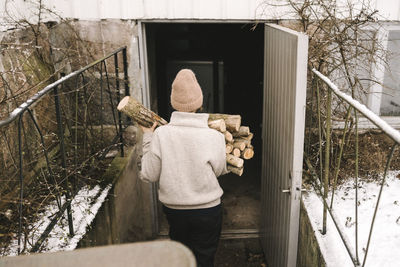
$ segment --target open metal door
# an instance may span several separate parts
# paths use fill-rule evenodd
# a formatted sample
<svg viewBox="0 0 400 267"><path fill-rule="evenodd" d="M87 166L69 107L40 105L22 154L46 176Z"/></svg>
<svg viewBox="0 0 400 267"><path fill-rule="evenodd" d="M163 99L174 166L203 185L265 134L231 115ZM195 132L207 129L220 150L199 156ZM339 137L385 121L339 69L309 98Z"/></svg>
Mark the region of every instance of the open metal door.
<svg viewBox="0 0 400 267"><path fill-rule="evenodd" d="M306 94L307 64L308 36L277 25L265 24L264 90L262 166L261 209L261 241L268 264L273 267L296 266L299 221L303 154Z"/></svg>

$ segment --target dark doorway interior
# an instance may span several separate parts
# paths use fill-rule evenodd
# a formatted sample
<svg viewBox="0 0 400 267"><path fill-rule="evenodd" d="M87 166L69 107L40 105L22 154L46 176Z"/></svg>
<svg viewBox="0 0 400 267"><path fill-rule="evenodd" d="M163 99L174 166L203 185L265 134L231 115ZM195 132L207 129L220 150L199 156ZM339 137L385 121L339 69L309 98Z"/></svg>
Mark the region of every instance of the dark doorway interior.
<svg viewBox="0 0 400 267"><path fill-rule="evenodd" d="M146 23L146 36L148 59L150 92L152 109L158 112L164 119L169 119L171 110L169 99L171 83L178 69L182 67L192 68L196 74L205 96L205 112L212 112L238 114L242 115L242 125L248 125L254 134L252 142L255 150L254 158L245 162L245 171L242 177L230 174L219 178L224 194L223 198L224 216L223 231L242 229L259 229L260 200L261 154L261 128L263 100L263 69L264 29L263 25L259 25L253 29L253 25L233 23L227 24L217 23ZM166 232L167 226L162 216L160 216L160 233Z"/></svg>

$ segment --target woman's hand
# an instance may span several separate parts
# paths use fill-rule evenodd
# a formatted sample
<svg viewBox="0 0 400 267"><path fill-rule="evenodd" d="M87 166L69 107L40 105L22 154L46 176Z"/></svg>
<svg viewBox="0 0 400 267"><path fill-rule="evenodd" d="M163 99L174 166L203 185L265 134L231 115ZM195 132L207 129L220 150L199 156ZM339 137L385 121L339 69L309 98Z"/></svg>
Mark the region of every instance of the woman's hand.
<svg viewBox="0 0 400 267"><path fill-rule="evenodd" d="M143 133L150 132L154 132L154 131L157 126L157 122L153 122L155 123L151 126L153 127L148 128L141 125L140 126L143 132Z"/></svg>

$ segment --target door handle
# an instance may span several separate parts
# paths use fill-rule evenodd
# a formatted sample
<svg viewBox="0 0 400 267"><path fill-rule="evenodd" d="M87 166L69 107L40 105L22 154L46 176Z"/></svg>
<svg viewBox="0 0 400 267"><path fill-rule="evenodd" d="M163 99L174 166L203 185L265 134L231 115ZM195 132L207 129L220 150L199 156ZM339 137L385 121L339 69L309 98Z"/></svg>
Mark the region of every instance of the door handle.
<svg viewBox="0 0 400 267"><path fill-rule="evenodd" d="M280 192L284 193L289 193L290 195L291 191L291 188L290 187L287 189L285 189Z"/></svg>
<svg viewBox="0 0 400 267"><path fill-rule="evenodd" d="M289 189L284 189L280 191L283 193L287 193L291 194L291 187L287 188ZM296 191L307 192L307 190L302 188L301 190L299 187L296 187Z"/></svg>

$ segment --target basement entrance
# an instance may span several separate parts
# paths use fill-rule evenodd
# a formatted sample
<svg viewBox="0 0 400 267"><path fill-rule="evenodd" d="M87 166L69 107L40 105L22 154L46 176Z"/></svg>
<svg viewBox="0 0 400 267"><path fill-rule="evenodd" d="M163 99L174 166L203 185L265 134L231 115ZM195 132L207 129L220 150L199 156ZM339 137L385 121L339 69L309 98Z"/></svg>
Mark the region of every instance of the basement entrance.
<svg viewBox="0 0 400 267"><path fill-rule="evenodd" d="M245 173L240 177L233 174L228 174L219 178L220 184L224 191L223 200L223 235L257 233L259 228L261 159L261 134L263 79L263 50L264 30L263 25L252 29L252 25L235 24L173 23L146 23L148 67L149 71L149 83L152 109L157 110L160 115L168 120L172 111L169 98L173 79L178 71L183 68L189 68L194 71L202 88L204 97L203 106L204 112L215 113L240 114L242 118L242 125L248 125L254 134L252 142L255 152L254 158L245 162ZM168 225L161 210L159 210L159 233L163 235L167 234Z"/></svg>
<svg viewBox="0 0 400 267"><path fill-rule="evenodd" d="M241 177L230 174L218 178L224 191L222 237L260 237L263 249L270 266L296 266L301 187L304 132L308 40L307 36L277 25L260 24L256 27L235 23L147 23L143 24L144 63L147 81L144 92L150 92L150 101L146 100L152 109L168 120L172 111L169 99L172 81L180 68L191 68L195 73L203 90L204 100L204 112L238 114L242 115L242 125L248 125L254 134L252 142L255 152L254 158L245 162L245 171ZM165 237L168 232L168 225L159 206L155 208L155 233Z"/></svg>

